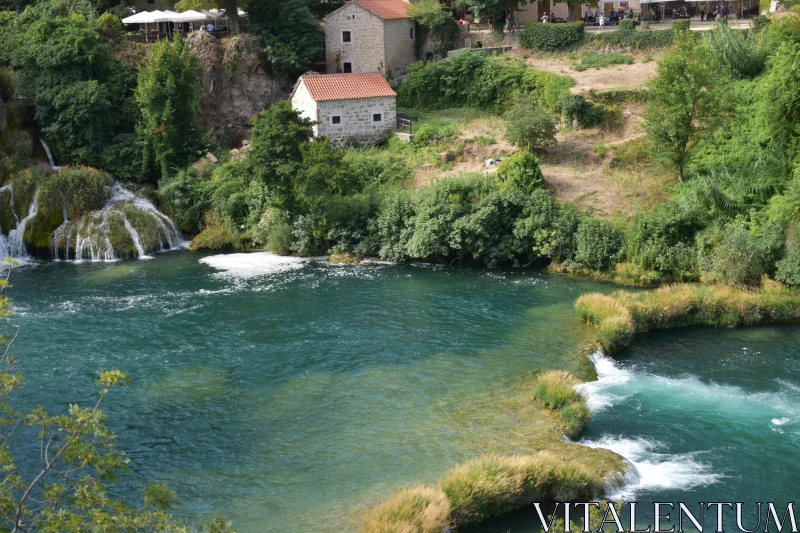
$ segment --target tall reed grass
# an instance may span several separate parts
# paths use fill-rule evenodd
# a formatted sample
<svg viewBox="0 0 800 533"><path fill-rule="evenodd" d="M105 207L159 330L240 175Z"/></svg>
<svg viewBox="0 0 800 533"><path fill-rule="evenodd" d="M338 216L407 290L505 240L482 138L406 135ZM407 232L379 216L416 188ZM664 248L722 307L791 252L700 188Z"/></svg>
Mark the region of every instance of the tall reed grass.
<svg viewBox="0 0 800 533"><path fill-rule="evenodd" d="M591 413L586 404L586 397L574 388L582 382L570 373L558 370L541 373L537 378L534 393L534 398L545 406L558 411L562 420L565 435L571 439L576 438L582 429L588 426L591 420Z"/></svg>
<svg viewBox="0 0 800 533"><path fill-rule="evenodd" d="M624 458L608 450L590 448L577 445L556 443L551 449L542 450L535 454L505 456L490 454L473 459L454 467L434 486L415 486L401 490L398 494L366 511L360 533L441 533L445 527L457 527L479 522L490 516L495 516L526 506L535 501L546 502L588 501L601 495L607 485L620 483L625 466Z"/></svg>
<svg viewBox="0 0 800 533"><path fill-rule="evenodd" d="M610 354L630 344L635 334L652 330L693 325L705 325L730 327L763 323L793 322L800 321L800 291L790 289L765 277L759 290L751 290L722 285L675 284L644 292L618 291L610 295L595 293L583 294L576 302L576 312L581 319L598 327L596 340L606 353Z"/></svg>

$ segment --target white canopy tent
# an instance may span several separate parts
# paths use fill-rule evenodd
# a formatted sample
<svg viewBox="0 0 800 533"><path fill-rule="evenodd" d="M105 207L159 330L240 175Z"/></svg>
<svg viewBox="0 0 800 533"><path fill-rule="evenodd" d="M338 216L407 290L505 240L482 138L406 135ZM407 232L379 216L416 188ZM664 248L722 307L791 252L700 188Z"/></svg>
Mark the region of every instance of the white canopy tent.
<svg viewBox="0 0 800 533"><path fill-rule="evenodd" d="M211 20L211 17L203 13L193 10L189 10L184 12L178 13L170 20L173 22L193 22L206 21Z"/></svg>

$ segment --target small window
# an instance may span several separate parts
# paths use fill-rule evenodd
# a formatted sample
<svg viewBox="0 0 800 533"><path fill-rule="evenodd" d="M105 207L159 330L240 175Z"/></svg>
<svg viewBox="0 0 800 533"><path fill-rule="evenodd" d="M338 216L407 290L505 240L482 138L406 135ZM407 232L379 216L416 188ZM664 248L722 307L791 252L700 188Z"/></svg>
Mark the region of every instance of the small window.
<svg viewBox="0 0 800 533"><path fill-rule="evenodd" d="M410 28L410 37L413 41L414 37L414 28L412 28L414 27Z"/></svg>
<svg viewBox="0 0 800 533"><path fill-rule="evenodd" d="M372 121L375 122L381 122L382 120L382 114L380 113L373 113L372 116Z"/></svg>
<svg viewBox="0 0 800 533"><path fill-rule="evenodd" d="M350 43L351 41L351 32L349 31L343 31L342 34L342 42L345 43Z"/></svg>
<svg viewBox="0 0 800 533"><path fill-rule="evenodd" d="M344 62L343 65L343 72L346 73L352 73L353 71L351 62Z"/></svg>
<svg viewBox="0 0 800 533"><path fill-rule="evenodd" d="M334 126L335 125L341 124L341 116L332 116L331 118L331 122Z"/></svg>

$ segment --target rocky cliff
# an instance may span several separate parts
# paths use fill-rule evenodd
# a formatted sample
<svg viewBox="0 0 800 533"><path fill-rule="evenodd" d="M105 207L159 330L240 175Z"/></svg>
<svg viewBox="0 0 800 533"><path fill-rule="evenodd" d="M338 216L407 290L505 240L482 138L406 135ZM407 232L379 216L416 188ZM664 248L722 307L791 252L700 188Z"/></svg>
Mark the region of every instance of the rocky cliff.
<svg viewBox="0 0 800 533"><path fill-rule="evenodd" d="M205 73L202 80L203 91L202 112L204 124L215 132L229 136L236 143L245 137L251 118L263 109L280 100L286 98L291 87L273 77L259 55L257 42L254 37L247 35L240 35L219 40L205 32L196 31L189 35L188 44L199 58L205 69Z"/></svg>

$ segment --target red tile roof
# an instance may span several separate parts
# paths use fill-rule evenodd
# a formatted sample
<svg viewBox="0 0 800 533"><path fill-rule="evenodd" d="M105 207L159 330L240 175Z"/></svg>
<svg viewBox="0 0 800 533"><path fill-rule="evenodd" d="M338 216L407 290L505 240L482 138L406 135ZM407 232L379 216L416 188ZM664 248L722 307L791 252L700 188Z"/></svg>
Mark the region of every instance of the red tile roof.
<svg viewBox="0 0 800 533"><path fill-rule="evenodd" d="M403 0L354 0L356 4L378 16L383 19L403 19L410 18L408 11L410 3Z"/></svg>
<svg viewBox="0 0 800 533"><path fill-rule="evenodd" d="M297 83L304 82L308 90L315 101L339 100L397 96L395 92L379 72L362 73L318 74L306 74L300 77Z"/></svg>

